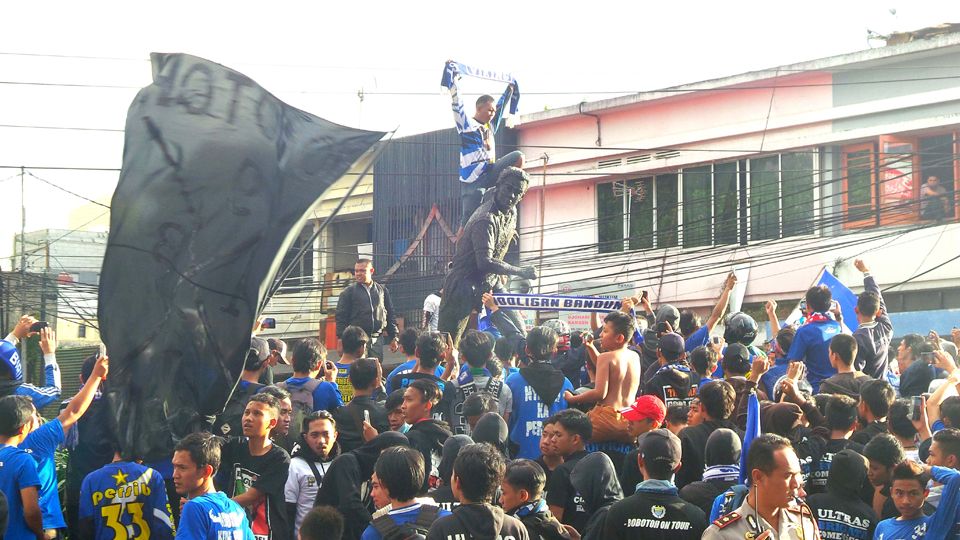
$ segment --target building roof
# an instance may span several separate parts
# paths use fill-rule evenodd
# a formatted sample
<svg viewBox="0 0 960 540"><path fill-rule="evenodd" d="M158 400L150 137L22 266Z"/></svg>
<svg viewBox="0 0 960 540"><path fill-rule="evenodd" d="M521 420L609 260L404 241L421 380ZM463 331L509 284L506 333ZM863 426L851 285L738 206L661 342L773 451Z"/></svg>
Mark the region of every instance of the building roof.
<svg viewBox="0 0 960 540"><path fill-rule="evenodd" d="M725 77L622 96L572 105L550 110L536 112L521 116L518 127L587 113L595 113L698 91L719 89L743 85L804 72L827 72L856 64L871 63L879 64L900 57L960 46L960 32L941 34L925 34L920 31L895 34L899 36L908 34L918 39L870 49L733 75Z"/></svg>

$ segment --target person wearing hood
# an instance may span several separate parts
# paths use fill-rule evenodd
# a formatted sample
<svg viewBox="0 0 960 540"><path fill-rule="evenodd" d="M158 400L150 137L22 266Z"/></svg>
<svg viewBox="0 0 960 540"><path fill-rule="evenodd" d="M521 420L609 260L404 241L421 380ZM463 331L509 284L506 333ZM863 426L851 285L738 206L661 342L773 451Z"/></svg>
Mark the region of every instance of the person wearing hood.
<svg viewBox="0 0 960 540"><path fill-rule="evenodd" d="M707 527L706 515L701 509L679 497L677 488L671 479L681 464L681 440L667 429L658 429L646 433L639 441L640 451L638 463L645 480L639 484L636 493L614 504L607 513L603 533L604 540L624 540L637 538L690 540L699 539Z"/></svg>
<svg viewBox="0 0 960 540"><path fill-rule="evenodd" d="M570 540L570 534L558 520L551 515L542 494L546 483L545 471L539 464L531 460L519 459L511 462L507 465L505 475L502 483L500 500L501 506L508 514L518 518L526 528L531 540Z"/></svg>
<svg viewBox="0 0 960 540"><path fill-rule="evenodd" d="M834 461L834 456L842 450L850 449L860 454L864 451L864 446L849 439L857 425L857 401L845 395L831 395L827 403L825 414L826 426L814 430L825 442L821 456L805 486L805 491L810 495L825 492ZM864 486L869 487L864 477Z"/></svg>
<svg viewBox="0 0 960 540"><path fill-rule="evenodd" d="M705 467L704 453L709 436L717 429L722 428L731 429L739 435L743 432L730 420L734 408L736 395L732 386L727 381L714 381L703 386L700 390L700 415L702 420L699 424L690 426L681 431L679 437L682 443L683 460L679 469L676 474L676 483L679 489L692 482L701 480Z"/></svg>
<svg viewBox="0 0 960 540"><path fill-rule="evenodd" d="M509 453L508 449L509 439L508 427L506 421L498 414L494 412L488 412L481 417L473 431L472 436L474 442L481 443L489 443L499 450L503 454L505 458L509 459Z"/></svg>
<svg viewBox="0 0 960 540"><path fill-rule="evenodd" d="M557 334L552 330L543 326L534 328L528 333L525 350L530 360L529 364L507 378L506 383L514 397L512 410L509 420L510 440L518 446L516 458L535 459L539 456L539 446L543 420L568 407L563 391L573 390L572 383L549 362L557 346Z"/></svg>
<svg viewBox="0 0 960 540"><path fill-rule="evenodd" d="M345 524L343 540L358 540L371 520L372 502L369 498L367 485L374 471L375 464L381 452L388 448L399 446L411 446L406 436L397 432L389 431L378 435L355 450L344 453L335 459L327 469L317 494L314 506L328 505L334 508L343 515Z"/></svg>
<svg viewBox="0 0 960 540"><path fill-rule="evenodd" d="M807 498L807 503L811 508L818 522L819 529L833 538L840 540L868 540L872 538L877 524L877 516L873 509L860 498L860 486L867 480L868 459L851 449L843 449L832 456L832 464L827 480L825 492L811 495Z"/></svg>
<svg viewBox="0 0 960 540"><path fill-rule="evenodd" d="M583 499L571 482L572 472L578 462L588 455L584 447L592 434L592 424L587 415L575 409L568 409L558 413L548 420L553 426L551 443L564 459L564 463L557 467L551 476L547 488L546 500L552 514L565 525L570 525L582 534L590 516L583 504Z"/></svg>
<svg viewBox="0 0 960 540"><path fill-rule="evenodd" d="M501 508L492 504L496 492L502 481L505 471L505 461L502 455L488 443L468 445L461 450L455 461L451 484L453 493L462 504L452 510L452 515L438 518L430 528L426 540L446 540L452 538L468 538L472 540L493 540L511 538L515 540L529 540L529 536L522 522L515 517L505 514Z"/></svg>
<svg viewBox="0 0 960 540"><path fill-rule="evenodd" d="M438 467L438 471L440 478L440 486L433 490L428 494L440 507L446 510L450 510L460 503L453 495L451 483L454 462L461 449L474 442L468 435L454 435L448 438L443 445L442 456Z"/></svg>
<svg viewBox="0 0 960 540"><path fill-rule="evenodd" d="M799 461L802 473L802 479L805 484L811 477L811 472L815 469L814 464L818 464L824 451L825 439L815 436L811 430L802 425L803 413L800 407L796 403L790 402L781 403L766 403L761 406L761 425L766 433L771 433L785 437L790 441Z"/></svg>
<svg viewBox="0 0 960 540"><path fill-rule="evenodd" d="M643 386L643 394L658 396L668 406L676 404L687 405L691 399L697 395L698 387L696 375L687 364L683 338L679 334L671 333L660 336L657 352L658 361L656 371Z"/></svg>
<svg viewBox="0 0 960 540"><path fill-rule="evenodd" d="M322 410L313 413L305 418L299 442L292 456L283 495L287 504L288 521L294 524L295 536L299 532L304 517L313 507L319 487L327 470L334 459L340 455L341 450L338 439L337 423L328 411Z"/></svg>
<svg viewBox="0 0 960 540"><path fill-rule="evenodd" d="M672 333L678 326L680 313L677 308L669 304L663 304L655 310L655 323L643 331L641 351L641 385L645 384L657 370L650 368L657 363L657 352L660 337L666 333ZM646 310L650 310L648 302L643 304Z"/></svg>
<svg viewBox="0 0 960 540"><path fill-rule="evenodd" d="M680 490L679 496L686 501L697 506L704 511L705 515L709 515L714 499L730 487L737 484L739 480L739 467L741 451L741 440L735 432L729 429L723 428L714 431L707 440L705 452L705 460L706 468L703 475L703 480L690 483Z"/></svg>
<svg viewBox="0 0 960 540"><path fill-rule="evenodd" d="M595 452L581 459L574 468L571 474L571 483L582 499L584 507L590 517L581 532L582 540L601 540L603 536L605 523L609 509L615 503L623 499L623 492L619 483L613 463L605 453Z"/></svg>
<svg viewBox="0 0 960 540"><path fill-rule="evenodd" d="M429 488L438 486L440 477L437 468L440 462L444 444L452 434L446 423L435 419L432 414L433 410L442 399L441 391L436 383L427 379L416 379L410 383L404 392L404 401L402 407L406 423L412 427L406 432L411 446L423 454L426 473L420 494L425 494Z"/></svg>

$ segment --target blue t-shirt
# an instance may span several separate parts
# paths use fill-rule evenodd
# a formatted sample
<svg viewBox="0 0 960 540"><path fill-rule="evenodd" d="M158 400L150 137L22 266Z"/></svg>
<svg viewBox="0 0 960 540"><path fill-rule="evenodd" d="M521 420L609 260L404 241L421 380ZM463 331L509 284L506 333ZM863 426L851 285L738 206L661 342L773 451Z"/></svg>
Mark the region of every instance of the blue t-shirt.
<svg viewBox="0 0 960 540"><path fill-rule="evenodd" d="M841 324L833 319L821 322L809 322L798 329L793 342L787 355L787 359L793 361L803 361L807 369L807 379L813 389L814 394L818 393L821 382L837 373L830 364L829 357L829 342L836 335L840 334L842 330Z"/></svg>
<svg viewBox="0 0 960 540"><path fill-rule="evenodd" d="M313 407L314 411L323 410L333 411L344 404L341 395L340 391L337 385L328 381L322 381L313 392ZM306 383L310 379L307 377L295 378L291 377L285 381L288 391L290 386L299 387Z"/></svg>
<svg viewBox="0 0 960 540"><path fill-rule="evenodd" d="M38 476L36 462L28 453L16 447L5 445L0 445L0 489L6 497L8 505L8 523L5 539L10 540L35 540L36 536L29 528L25 522L20 490L30 487L35 487L39 488L41 484Z"/></svg>
<svg viewBox="0 0 960 540"><path fill-rule="evenodd" d="M82 483L79 500L79 516L81 520L92 518L96 539L111 540L118 538L139 538L147 530L151 539L173 539L173 525L162 476L154 470L133 462L115 462L87 475Z"/></svg>
<svg viewBox="0 0 960 540"><path fill-rule="evenodd" d="M540 455L539 445L542 431L542 422L550 416L569 407L564 397L564 392L568 390L572 392L574 389L570 381L565 378L557 398L549 408L544 405L533 388L527 382L522 373L518 372L507 377L506 384L510 389L513 397L513 404L511 413L509 431L510 439L520 447L514 458L537 459Z"/></svg>
<svg viewBox="0 0 960 540"><path fill-rule="evenodd" d="M37 473L40 480L39 503L42 515L44 529L52 529L63 528L67 526L63 516L58 493L56 468L54 456L55 450L65 441L65 434L61 423L58 418L44 424L29 434L19 447L31 455L36 462Z"/></svg>
<svg viewBox="0 0 960 540"><path fill-rule="evenodd" d="M397 525L415 522L419 515L421 508L421 504L415 502L415 504L397 509L391 510L388 513ZM372 523L364 530L360 540L382 540L382 536ZM438 518L452 515L448 510L440 509L438 513Z"/></svg>
<svg viewBox="0 0 960 540"><path fill-rule="evenodd" d="M184 504L175 538L187 540L220 540L226 538L232 540L255 540L245 511L223 492L215 491L191 499Z"/></svg>
<svg viewBox="0 0 960 540"><path fill-rule="evenodd" d="M710 331L706 325L702 326L687 338L685 340L685 352L690 353L698 347L705 346L709 343Z"/></svg>
<svg viewBox="0 0 960 540"><path fill-rule="evenodd" d="M874 536L874 540L915 540L924 538L929 520L929 516L925 516L912 520L901 521L896 518L887 519L879 522L875 531Z"/></svg>
<svg viewBox="0 0 960 540"><path fill-rule="evenodd" d="M415 360L409 360L401 364L392 370L386 379L386 391L388 394L398 389L392 383L394 376L412 372L415 366L417 361ZM443 366L438 365L435 370L435 376L440 378L445 370Z"/></svg>
<svg viewBox="0 0 960 540"><path fill-rule="evenodd" d="M778 382L786 375L789 368L789 361L787 358L779 357L775 359L774 365L765 373L761 377L760 382L763 386L763 388L770 400L775 400L775 390Z"/></svg>

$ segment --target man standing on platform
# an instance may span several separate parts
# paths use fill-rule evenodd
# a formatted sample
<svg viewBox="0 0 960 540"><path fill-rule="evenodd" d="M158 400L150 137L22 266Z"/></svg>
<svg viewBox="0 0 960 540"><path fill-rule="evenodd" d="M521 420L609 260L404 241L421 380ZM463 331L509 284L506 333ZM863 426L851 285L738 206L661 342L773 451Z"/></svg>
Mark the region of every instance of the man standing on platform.
<svg viewBox="0 0 960 540"><path fill-rule="evenodd" d="M446 70L453 75L445 78L452 100L452 108L457 129L460 136L460 174L462 207L461 228L464 228L472 215L480 205L486 191L495 185L501 172L509 166L522 168L524 164L524 155L519 151L513 151L496 161L495 142L494 138L503 117L504 107L516 91L514 84L509 84L499 102L495 103L493 96L483 95L477 99L474 117L467 116L456 83L460 76L456 63L448 60Z"/></svg>
<svg viewBox="0 0 960 540"><path fill-rule="evenodd" d="M399 335L393 306L388 289L373 280L374 268L371 259L360 259L355 263L354 274L356 282L346 287L339 295L336 314L336 333L339 340L347 326L357 326L365 331L370 339L369 354L383 360L383 344L379 338L384 333L391 352L396 352L399 342Z"/></svg>

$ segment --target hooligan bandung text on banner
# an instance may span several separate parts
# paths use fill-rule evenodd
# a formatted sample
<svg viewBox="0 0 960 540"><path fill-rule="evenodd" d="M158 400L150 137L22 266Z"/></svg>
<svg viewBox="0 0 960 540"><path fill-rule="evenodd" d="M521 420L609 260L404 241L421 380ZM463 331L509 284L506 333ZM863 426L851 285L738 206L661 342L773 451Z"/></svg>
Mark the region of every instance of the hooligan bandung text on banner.
<svg viewBox="0 0 960 540"><path fill-rule="evenodd" d="M594 312L609 312L619 310L622 302L616 298L581 296L567 296L505 293L493 295L498 305L501 309L516 309Z"/></svg>

